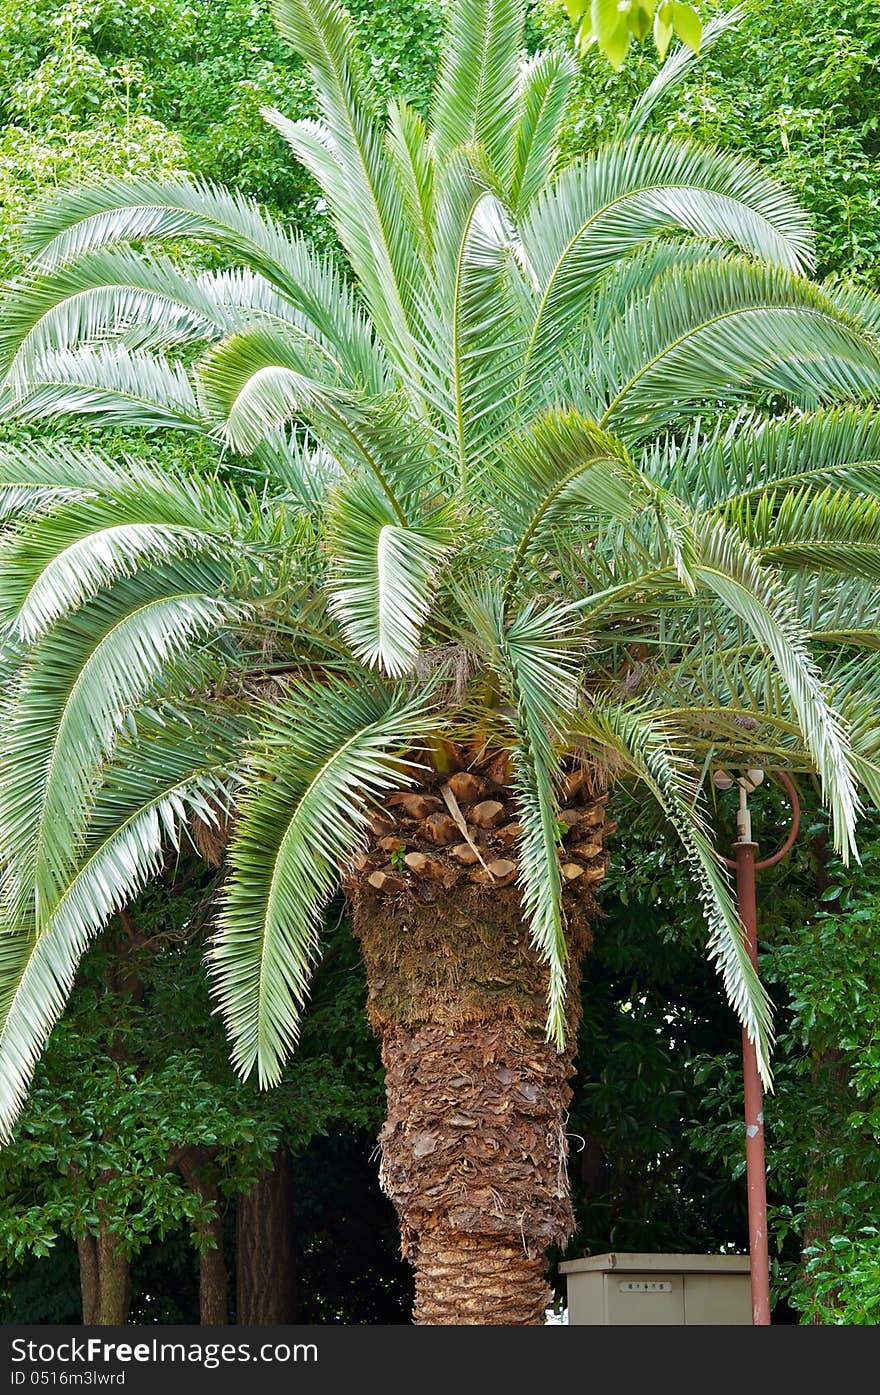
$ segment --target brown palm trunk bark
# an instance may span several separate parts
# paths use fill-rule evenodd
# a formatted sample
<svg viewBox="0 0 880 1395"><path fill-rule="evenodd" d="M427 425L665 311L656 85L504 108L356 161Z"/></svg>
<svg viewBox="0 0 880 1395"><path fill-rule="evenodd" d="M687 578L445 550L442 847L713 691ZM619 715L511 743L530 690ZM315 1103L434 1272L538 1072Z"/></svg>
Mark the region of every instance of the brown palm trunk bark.
<svg viewBox="0 0 880 1395"><path fill-rule="evenodd" d="M283 1147L251 1188L237 1198L236 1231L236 1267L237 1323L244 1325L268 1325L291 1324L296 1321L296 1292L293 1166L289 1151Z"/></svg>
<svg viewBox="0 0 880 1395"><path fill-rule="evenodd" d="M547 973L530 942L522 914L514 848L518 831L510 789L501 781L463 771L447 782L456 798L455 811L433 793L393 796L374 826L376 844L347 886L367 972L369 1017L381 1040L386 1077L387 1118L381 1134L381 1180L399 1215L403 1254L414 1264L416 1283L415 1322L422 1324L541 1324L550 1295L544 1254L551 1244L565 1245L573 1225L567 1170L566 1110L571 1096L572 1051L559 1051L545 1040ZM592 892L604 874L604 799L588 795L582 779L573 782L560 817L565 841L561 854L570 963L568 1040L573 1043L579 1009L579 959L589 943L595 908Z"/></svg>

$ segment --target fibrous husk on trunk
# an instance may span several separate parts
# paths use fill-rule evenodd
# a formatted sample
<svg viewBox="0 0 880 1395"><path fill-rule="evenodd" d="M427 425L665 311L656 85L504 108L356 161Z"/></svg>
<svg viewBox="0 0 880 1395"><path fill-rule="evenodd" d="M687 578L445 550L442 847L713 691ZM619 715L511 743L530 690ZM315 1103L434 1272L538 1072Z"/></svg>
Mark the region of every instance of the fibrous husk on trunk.
<svg viewBox="0 0 880 1395"><path fill-rule="evenodd" d="M419 795L421 802L393 796L374 820L374 842L345 880L367 971L368 1013L382 1043L388 1115L380 1136L382 1184L398 1209L404 1253L416 1267L416 1322L501 1323L541 1322L548 1295L543 1255L550 1244L565 1244L573 1225L567 1174L566 1110L570 1099L571 1046L559 1051L545 1036L548 978L523 919L516 858L517 810L512 789L483 771L440 776ZM563 900L571 968L568 1001L568 1042L574 1041L579 1006L578 963L589 943L596 905L592 894L605 872L606 795L591 791L587 779L572 779L560 817ZM456 832L455 842L437 822L448 817ZM445 815L429 802L442 797Z"/></svg>
<svg viewBox="0 0 880 1395"><path fill-rule="evenodd" d="M367 852L358 854L345 883L347 889L369 886L377 895L409 895L427 902L467 884L491 888L506 887L517 880L516 843L521 832L513 790L496 774L510 775L505 753L493 755L480 772L462 769L452 774L429 770L423 789L393 792L371 818L371 844ZM579 915L592 905L592 892L604 878L608 866L604 842L617 827L606 819L607 792L592 790L585 772L573 771L562 784L563 806L559 811L560 861L567 893L574 893L573 883L579 883L576 894L566 895L566 911Z"/></svg>

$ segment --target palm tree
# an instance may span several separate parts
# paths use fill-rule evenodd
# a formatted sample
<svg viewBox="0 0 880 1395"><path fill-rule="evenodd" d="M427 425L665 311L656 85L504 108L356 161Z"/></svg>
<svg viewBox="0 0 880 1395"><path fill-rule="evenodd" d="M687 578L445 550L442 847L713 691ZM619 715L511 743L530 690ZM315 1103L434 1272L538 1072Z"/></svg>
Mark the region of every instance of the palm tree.
<svg viewBox="0 0 880 1395"><path fill-rule="evenodd" d="M333 0L274 0L277 23L309 64L321 121L268 117L319 183L348 265L343 273L242 196L196 180L114 182L62 194L28 226L31 269L9 293L0 333L9 421L80 415L93 423L200 432L224 444L214 474L53 438L4 446L0 458L0 608L5 639L0 760L0 1116L7 1134L86 946L188 837L229 865L208 965L238 1071L271 1086L295 1044L328 900L342 879L367 967L370 1017L381 1038L388 1099L381 1168L417 1278L418 1322L541 1322L547 1294L544 1251L571 1233L565 1125L580 957L589 945L610 832L605 803L613 780L640 781L664 810L706 910L710 954L767 1070L770 1019L707 828L702 783L717 763L773 764L817 773L842 853L851 852L861 785L880 796L877 694L880 417L863 404L880 390L877 304L869 295L810 282L810 230L787 193L744 160L640 132L652 103L685 66L674 57L611 145L560 170L557 138L575 68L563 51L522 60L523 0L461 0L451 5L438 84L428 122L402 101L376 113L349 18Z"/></svg>

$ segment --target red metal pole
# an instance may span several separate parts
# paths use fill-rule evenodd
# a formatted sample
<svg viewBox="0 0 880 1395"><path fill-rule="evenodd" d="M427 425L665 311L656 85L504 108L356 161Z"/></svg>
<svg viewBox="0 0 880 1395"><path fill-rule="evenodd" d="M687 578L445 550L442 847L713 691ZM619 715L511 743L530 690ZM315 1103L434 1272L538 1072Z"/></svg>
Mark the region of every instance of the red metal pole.
<svg viewBox="0 0 880 1395"><path fill-rule="evenodd" d="M758 1068L756 1051L743 1028L742 1032L750 1266L753 1325L770 1325L769 1264L765 1164L764 1123L761 1080ZM752 963L757 968L757 925L755 879L755 857L757 845L750 841L737 841L734 846L739 910Z"/></svg>

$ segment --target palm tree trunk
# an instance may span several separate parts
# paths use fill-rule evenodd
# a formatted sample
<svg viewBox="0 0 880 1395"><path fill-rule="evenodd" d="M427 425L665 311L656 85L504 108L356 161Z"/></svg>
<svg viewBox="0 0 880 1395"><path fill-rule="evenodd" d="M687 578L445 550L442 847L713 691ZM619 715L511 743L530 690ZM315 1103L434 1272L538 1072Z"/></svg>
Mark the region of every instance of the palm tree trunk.
<svg viewBox="0 0 880 1395"><path fill-rule="evenodd" d="M421 792L394 792L373 821L373 845L345 882L366 969L370 1020L381 1041L386 1077L387 1118L380 1135L382 1185L398 1210L403 1254L416 1269L416 1323L533 1325L542 1322L549 1295L544 1258L550 1244L565 1245L573 1226L567 1167L566 1122L579 1003L579 966L597 909L593 893L608 867L603 841L614 829L605 816L606 793L597 793L583 770L567 776L559 819L563 903L569 952L568 1047L561 1052L545 1040L547 971L532 946L517 887L516 845L520 833L506 754L482 762L481 773L460 768L452 775L435 770Z"/></svg>
<svg viewBox="0 0 880 1395"><path fill-rule="evenodd" d="M415 1323L422 1325L539 1325L545 1322L545 1311L551 1296L543 1257L530 1258L519 1239L508 1240L487 1235L430 1231L422 1235L416 1271Z"/></svg>
<svg viewBox="0 0 880 1395"><path fill-rule="evenodd" d="M567 1170L566 1110L571 1096L572 1051L559 1052L545 1040L546 972L537 959L522 921L518 890L483 891L471 886L423 905L400 898L355 898L355 923L367 969L370 1019L380 1036L386 1076L387 1118L381 1133L381 1183L398 1210L404 1255L415 1265L417 1323L521 1324L542 1322L549 1294L543 1255L550 1244L565 1245L573 1226ZM577 971L571 971L570 1040L574 1036L578 1006ZM575 961L588 939L583 919L570 945Z"/></svg>
<svg viewBox="0 0 880 1395"><path fill-rule="evenodd" d="M447 782L457 799L456 818L430 793L393 795L374 823L375 847L346 882L366 969L370 1020L381 1041L386 1077L387 1117L381 1133L381 1182L399 1214L403 1253L415 1268L417 1324L541 1324L549 1295L544 1256L550 1244L565 1245L573 1226L567 1167L566 1113L571 1094L572 1050L559 1051L545 1040L547 973L530 942L517 887L515 806L505 782L462 772ZM595 888L605 872L604 836L615 827L605 822L604 797L586 793L584 777L571 778L560 817L565 911L570 960L567 1041L574 1042L579 1011L579 960L591 941Z"/></svg>

